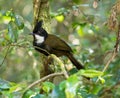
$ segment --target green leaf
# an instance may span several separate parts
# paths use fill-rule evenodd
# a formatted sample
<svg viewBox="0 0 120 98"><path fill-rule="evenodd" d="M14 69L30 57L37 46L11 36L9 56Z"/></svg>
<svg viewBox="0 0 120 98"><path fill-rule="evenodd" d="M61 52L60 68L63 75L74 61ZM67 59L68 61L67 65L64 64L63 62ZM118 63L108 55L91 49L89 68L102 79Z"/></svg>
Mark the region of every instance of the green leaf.
<svg viewBox="0 0 120 98"><path fill-rule="evenodd" d="M102 76L103 74L103 72L91 69L87 69L89 70L81 70L76 74L80 75L84 75L83 76L92 78Z"/></svg>
<svg viewBox="0 0 120 98"><path fill-rule="evenodd" d="M9 16L3 16L2 19L3 21L9 23L7 22L11 21L11 17Z"/></svg>
<svg viewBox="0 0 120 98"><path fill-rule="evenodd" d="M103 87L104 86L99 85L101 84L98 84L94 85L92 90L90 91L94 94L97 95Z"/></svg>
<svg viewBox="0 0 120 98"><path fill-rule="evenodd" d="M31 90L29 90L21 97L24 98L31 98L31 97L36 95L36 93Z"/></svg>
<svg viewBox="0 0 120 98"><path fill-rule="evenodd" d="M75 74L75 73L79 71L75 68L73 68L69 71L69 75Z"/></svg>
<svg viewBox="0 0 120 98"><path fill-rule="evenodd" d="M9 82L4 80L0 79L0 89L2 90L6 90L10 89L11 86Z"/></svg>
<svg viewBox="0 0 120 98"><path fill-rule="evenodd" d="M79 81L78 76L74 75L73 75L69 77L66 83L66 89L65 90L66 98L75 98L76 94L76 91L79 84Z"/></svg>
<svg viewBox="0 0 120 98"><path fill-rule="evenodd" d="M105 82L105 79L104 79L100 76L98 77L102 84L106 83Z"/></svg>
<svg viewBox="0 0 120 98"><path fill-rule="evenodd" d="M74 3L79 4L81 1L82 0L73 0Z"/></svg>
<svg viewBox="0 0 120 98"><path fill-rule="evenodd" d="M4 84L6 83L2 84L2 86L0 83L0 89L7 90L11 87L10 86L9 84Z"/></svg>
<svg viewBox="0 0 120 98"><path fill-rule="evenodd" d="M64 20L64 16L63 15L59 15L54 18L59 22L63 22Z"/></svg>
<svg viewBox="0 0 120 98"><path fill-rule="evenodd" d="M23 86L24 87L26 85L20 84L11 83L12 86L11 87L9 91L11 93L17 90L21 90Z"/></svg>
<svg viewBox="0 0 120 98"><path fill-rule="evenodd" d="M65 90L66 86L66 81L62 81L59 85L59 89L61 90Z"/></svg>
<svg viewBox="0 0 120 98"><path fill-rule="evenodd" d="M71 86L75 86L73 85L79 82L78 76L76 75L71 75L68 79L67 81L69 82Z"/></svg>
<svg viewBox="0 0 120 98"><path fill-rule="evenodd" d="M67 9L63 8L59 8L61 9L58 9L58 13L60 14L64 14L62 13L67 12Z"/></svg>
<svg viewBox="0 0 120 98"><path fill-rule="evenodd" d="M19 17L21 16L15 15L15 22L17 26L20 30L24 28L24 23L22 23L22 19Z"/></svg>
<svg viewBox="0 0 120 98"><path fill-rule="evenodd" d="M79 83L79 77L76 75L71 75L68 79L60 83L59 86L55 87L55 88L52 93L52 97L53 96L56 98L60 98L62 97L60 96L65 96L61 98L74 98L76 97L76 93Z"/></svg>
<svg viewBox="0 0 120 98"><path fill-rule="evenodd" d="M8 32L9 40L13 42L16 42L18 38L18 32L16 31L18 31L14 23L15 22L10 21L8 25Z"/></svg>
<svg viewBox="0 0 120 98"><path fill-rule="evenodd" d="M60 85L55 87L52 92L51 97L52 98L61 98L62 95L62 98L66 98L65 93L65 89L60 89L61 82ZM64 82L64 81L63 80L63 82Z"/></svg>
<svg viewBox="0 0 120 98"><path fill-rule="evenodd" d="M83 27L79 26L77 28L77 32L79 35L80 36L84 36L84 32Z"/></svg>
<svg viewBox="0 0 120 98"><path fill-rule="evenodd" d="M14 17L14 13L12 9L6 12L6 16L10 16L12 19Z"/></svg>
<svg viewBox="0 0 120 98"><path fill-rule="evenodd" d="M49 82L44 82L42 85L42 89L47 93L48 93L54 89L55 85L53 83Z"/></svg>
<svg viewBox="0 0 120 98"><path fill-rule="evenodd" d="M38 94L35 96L31 98L49 98L45 95L41 94Z"/></svg>

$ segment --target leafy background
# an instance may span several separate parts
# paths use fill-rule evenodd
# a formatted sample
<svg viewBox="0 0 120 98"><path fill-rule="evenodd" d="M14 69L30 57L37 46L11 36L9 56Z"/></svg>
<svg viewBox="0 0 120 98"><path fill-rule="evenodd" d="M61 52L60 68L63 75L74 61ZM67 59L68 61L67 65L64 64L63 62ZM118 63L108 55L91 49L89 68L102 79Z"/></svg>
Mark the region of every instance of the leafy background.
<svg viewBox="0 0 120 98"><path fill-rule="evenodd" d="M51 28L52 28L50 33L54 34L62 38L70 45L73 50L75 57L83 63L86 69L91 69L95 70L102 71L110 57L116 41L116 31L109 30L106 24L109 18L110 14L110 10L117 0L99 0L96 5L94 0L49 0L50 4ZM29 34L33 28L33 2L30 0L13 0L0 0L0 59L0 91L1 97L10 98L19 98L22 92L27 86L27 84L31 83L39 78L39 70L42 65L41 61L42 57L41 54L37 53L32 46L32 42L33 38ZM82 80L78 74L72 75L66 80L62 81L58 86L53 83L49 82L43 82L42 86L43 94L39 94L39 91L37 87L33 90L29 90L25 97L28 98L33 95L37 98L41 98L41 97L45 98L51 96L54 98L60 98L61 95L64 98L80 98L98 98L96 97L105 98L109 97L112 98L120 98L120 75L119 77L120 71L120 54L118 53L117 57L113 61L105 72L103 77L100 77L104 80L103 84L100 82L97 83L95 82L97 78L93 78L89 81ZM63 58L65 63L69 65L72 64L64 56ZM94 71L91 71L92 76ZM97 8L94 7L97 6Z"/></svg>

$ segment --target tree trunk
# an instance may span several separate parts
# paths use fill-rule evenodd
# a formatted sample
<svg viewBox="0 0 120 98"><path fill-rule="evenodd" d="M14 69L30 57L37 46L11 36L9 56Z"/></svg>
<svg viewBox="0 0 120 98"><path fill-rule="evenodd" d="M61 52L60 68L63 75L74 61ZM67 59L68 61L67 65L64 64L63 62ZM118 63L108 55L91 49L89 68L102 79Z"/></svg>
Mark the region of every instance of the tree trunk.
<svg viewBox="0 0 120 98"><path fill-rule="evenodd" d="M35 25L37 21L42 20L44 21L44 27L49 33L50 31L50 22L49 9L49 0L33 0L33 4L34 14L34 25Z"/></svg>
<svg viewBox="0 0 120 98"><path fill-rule="evenodd" d="M50 32L50 23L49 8L49 0L33 0L33 4L34 16L34 26L39 20L43 20L43 27L47 30L45 31ZM41 59L43 65L40 69L40 78L45 76L49 74L51 72L48 72L48 67L49 67L47 62L47 58L43 55L41 54L40 53L41 57L42 61Z"/></svg>

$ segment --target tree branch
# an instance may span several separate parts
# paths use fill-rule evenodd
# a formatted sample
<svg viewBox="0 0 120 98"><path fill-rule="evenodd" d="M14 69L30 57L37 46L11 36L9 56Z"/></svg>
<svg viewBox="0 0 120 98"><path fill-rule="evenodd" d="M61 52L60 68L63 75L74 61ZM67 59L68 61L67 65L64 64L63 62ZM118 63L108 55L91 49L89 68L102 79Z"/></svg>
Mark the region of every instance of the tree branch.
<svg viewBox="0 0 120 98"><path fill-rule="evenodd" d="M116 35L116 43L114 47L114 51L113 49L112 55L106 64L103 70L101 71L104 72L105 72L107 68L108 68L110 64L114 59L119 51L119 47L120 37L120 23L118 26L118 31ZM96 82L96 84L99 80L99 77Z"/></svg>
<svg viewBox="0 0 120 98"><path fill-rule="evenodd" d="M116 41L115 50L117 52L119 52L119 48L120 36L120 23L119 23L117 35Z"/></svg>
<svg viewBox="0 0 120 98"><path fill-rule="evenodd" d="M48 79L53 77L58 76L64 75L64 72L59 72L61 73L56 73L50 74L34 82L27 87L24 91L24 93L29 89L38 84Z"/></svg>
<svg viewBox="0 0 120 98"><path fill-rule="evenodd" d="M7 49L6 53L1 64L0 63L0 68L2 66L8 54L10 48L10 44Z"/></svg>
<svg viewBox="0 0 120 98"><path fill-rule="evenodd" d="M119 51L119 47L120 35L120 23L118 26L118 30L116 38L116 44L115 44L113 52L111 57L106 64L103 70L104 73L105 71L108 67L109 65L113 60L116 56Z"/></svg>
<svg viewBox="0 0 120 98"><path fill-rule="evenodd" d="M55 60L57 61L59 66L60 66L61 69L64 74L65 78L68 78L69 76L66 71L65 67L61 60L53 54L49 55Z"/></svg>

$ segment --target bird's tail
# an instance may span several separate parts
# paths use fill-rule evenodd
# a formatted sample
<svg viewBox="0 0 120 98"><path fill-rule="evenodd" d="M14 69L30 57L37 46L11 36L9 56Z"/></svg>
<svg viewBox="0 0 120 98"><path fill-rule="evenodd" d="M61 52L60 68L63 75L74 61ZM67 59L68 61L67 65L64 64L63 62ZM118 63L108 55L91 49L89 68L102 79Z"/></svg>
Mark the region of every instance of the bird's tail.
<svg viewBox="0 0 120 98"><path fill-rule="evenodd" d="M78 69L84 69L83 65L76 60L72 53L68 53L70 54L67 54L67 56L70 60L76 67Z"/></svg>

